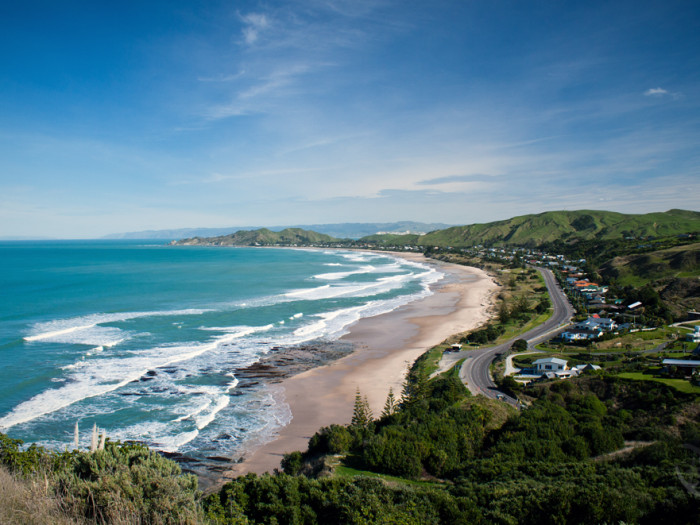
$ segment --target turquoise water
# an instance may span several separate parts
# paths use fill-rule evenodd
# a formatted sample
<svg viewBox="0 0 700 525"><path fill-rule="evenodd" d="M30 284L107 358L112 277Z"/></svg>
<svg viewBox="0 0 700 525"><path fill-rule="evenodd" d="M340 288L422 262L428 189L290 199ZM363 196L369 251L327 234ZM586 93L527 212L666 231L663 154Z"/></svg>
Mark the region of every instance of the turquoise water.
<svg viewBox="0 0 700 525"><path fill-rule="evenodd" d="M384 255L345 251L166 246L133 241L67 241L59 242L0 242L0 432L54 449L64 449L72 443L75 421L85 430L95 424L113 439L139 439L160 450L193 454L234 455L248 443L264 441L291 417L278 386L261 384L254 388L241 388L235 372L259 361L268 353L339 338L359 318L384 313L429 293L428 285L443 277L436 269ZM81 446L88 446L89 434L84 431Z"/></svg>

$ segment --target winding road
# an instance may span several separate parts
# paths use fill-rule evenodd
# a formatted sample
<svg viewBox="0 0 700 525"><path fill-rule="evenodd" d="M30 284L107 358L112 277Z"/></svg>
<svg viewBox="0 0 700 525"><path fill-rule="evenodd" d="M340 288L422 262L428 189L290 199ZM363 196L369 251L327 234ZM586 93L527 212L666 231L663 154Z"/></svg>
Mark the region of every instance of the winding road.
<svg viewBox="0 0 700 525"><path fill-rule="evenodd" d="M538 268L545 281L553 308L553 315L542 324L517 337L496 346L461 352L465 360L460 367L460 378L473 395L481 394L490 398L499 398L513 405L518 406L517 400L497 390L496 385L491 377L489 367L498 354L506 353L516 339L525 339L530 347L554 336L560 332L570 321L575 312L564 293L559 286L552 272L548 269Z"/></svg>

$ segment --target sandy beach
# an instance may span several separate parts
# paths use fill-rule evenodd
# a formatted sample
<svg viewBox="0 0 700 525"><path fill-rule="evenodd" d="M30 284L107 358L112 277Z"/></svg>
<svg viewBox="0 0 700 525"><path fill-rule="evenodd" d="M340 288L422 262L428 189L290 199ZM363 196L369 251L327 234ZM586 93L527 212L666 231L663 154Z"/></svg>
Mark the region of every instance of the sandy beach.
<svg viewBox="0 0 700 525"><path fill-rule="evenodd" d="M353 353L327 365L309 370L284 380L281 385L283 396L290 407L293 419L290 424L280 430L276 438L256 450L224 475L227 479L251 472L259 474L279 468L283 454L297 450L305 450L309 439L320 428L334 423L347 424L351 420L354 400L357 389L367 398L375 416L380 415L390 388L399 397L407 367L424 352L453 334L476 327L488 319L495 283L483 270L426 259L422 254L396 253L392 255L415 261L436 265L446 274L445 278L433 286L434 293L428 297L403 306L389 313L360 320L349 328L349 333L341 339L353 343L356 347Z"/></svg>

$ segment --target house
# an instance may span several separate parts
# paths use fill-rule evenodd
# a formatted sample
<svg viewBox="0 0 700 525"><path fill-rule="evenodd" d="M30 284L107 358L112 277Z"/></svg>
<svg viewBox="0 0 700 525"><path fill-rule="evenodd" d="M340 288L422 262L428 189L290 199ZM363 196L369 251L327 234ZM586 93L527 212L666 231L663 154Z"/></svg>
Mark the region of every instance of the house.
<svg viewBox="0 0 700 525"><path fill-rule="evenodd" d="M700 361L698 360L667 359L662 360L662 364L667 369L672 366L678 368L689 369L690 375L692 375L700 366Z"/></svg>
<svg viewBox="0 0 700 525"><path fill-rule="evenodd" d="M574 325L574 329L584 330L601 331L605 332L613 330L617 326L614 320L607 318L603 318L596 316L592 316L585 320Z"/></svg>
<svg viewBox="0 0 700 525"><path fill-rule="evenodd" d="M599 370L602 368L598 365L590 364L580 364L575 366L575 368L580 371L578 372L591 371Z"/></svg>
<svg viewBox="0 0 700 525"><path fill-rule="evenodd" d="M686 340L691 342L700 343L700 326L695 326L694 331L686 336Z"/></svg>
<svg viewBox="0 0 700 525"><path fill-rule="evenodd" d="M578 328L574 328L561 333L560 337L566 342L583 341L595 339L599 338L603 335L603 331L599 329Z"/></svg>
<svg viewBox="0 0 700 525"><path fill-rule="evenodd" d="M539 359L533 362L534 367L536 372L541 373L551 372L564 371L568 369L567 365L567 361L562 359L549 357L550 358L545 358Z"/></svg>
<svg viewBox="0 0 700 525"><path fill-rule="evenodd" d="M580 370L573 368L575 369L571 369L556 371L548 371L542 374L539 378L539 380L560 379L568 379L573 377L577 377L580 373Z"/></svg>

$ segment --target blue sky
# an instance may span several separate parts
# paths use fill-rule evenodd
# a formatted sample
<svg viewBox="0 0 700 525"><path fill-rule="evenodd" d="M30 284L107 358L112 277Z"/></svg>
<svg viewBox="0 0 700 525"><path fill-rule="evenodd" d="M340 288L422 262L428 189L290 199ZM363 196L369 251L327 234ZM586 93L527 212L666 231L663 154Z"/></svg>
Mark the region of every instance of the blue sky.
<svg viewBox="0 0 700 525"><path fill-rule="evenodd" d="M0 236L96 237L110 233L151 229L409 220L467 224L556 209L605 209L631 213L700 208L700 4L694 1L465 1L301 0L253 2L98 2L26 2L4 2L0 12Z"/></svg>

